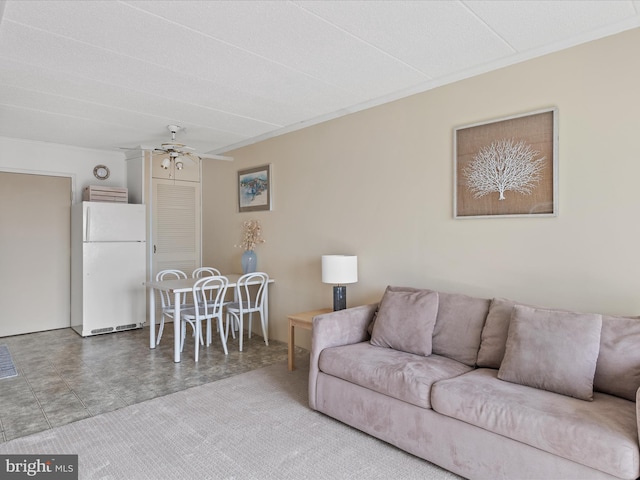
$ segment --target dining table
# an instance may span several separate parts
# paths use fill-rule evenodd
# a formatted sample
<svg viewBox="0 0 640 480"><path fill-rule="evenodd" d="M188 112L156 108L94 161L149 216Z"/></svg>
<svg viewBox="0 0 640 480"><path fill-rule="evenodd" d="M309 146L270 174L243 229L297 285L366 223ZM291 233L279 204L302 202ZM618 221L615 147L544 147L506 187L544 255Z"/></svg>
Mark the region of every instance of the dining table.
<svg viewBox="0 0 640 480"><path fill-rule="evenodd" d="M185 279L155 280L143 282L145 286L150 289L149 298L150 342L150 348L154 349L156 345L156 291L165 291L174 296L174 362L179 363L181 360L181 353L180 349L181 341L181 321L180 323L181 298L183 294L192 292L193 286L200 278L187 278ZM229 280L228 288L233 288L234 292L234 300L236 300L235 289L241 274L223 274ZM268 288L269 284L274 283L274 279L269 278L264 305L266 325L268 329ZM258 284L258 279L254 282L249 282L249 285Z"/></svg>

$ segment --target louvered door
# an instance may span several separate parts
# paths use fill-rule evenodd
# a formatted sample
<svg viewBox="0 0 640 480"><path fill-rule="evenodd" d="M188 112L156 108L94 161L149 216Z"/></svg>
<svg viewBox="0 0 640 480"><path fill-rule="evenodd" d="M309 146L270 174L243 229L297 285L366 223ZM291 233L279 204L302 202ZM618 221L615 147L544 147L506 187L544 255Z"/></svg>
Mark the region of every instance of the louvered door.
<svg viewBox="0 0 640 480"><path fill-rule="evenodd" d="M184 271L189 277L194 269L200 266L201 253L200 212L200 183L169 180L153 178L153 187L152 238L153 278L160 270L171 269L178 269ZM156 310L156 318L161 318Z"/></svg>

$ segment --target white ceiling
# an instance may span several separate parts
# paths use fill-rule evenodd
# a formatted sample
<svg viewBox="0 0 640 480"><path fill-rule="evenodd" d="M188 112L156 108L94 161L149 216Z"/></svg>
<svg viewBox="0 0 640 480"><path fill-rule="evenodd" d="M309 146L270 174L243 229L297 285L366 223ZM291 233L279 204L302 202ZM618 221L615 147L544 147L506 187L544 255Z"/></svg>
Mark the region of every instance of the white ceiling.
<svg viewBox="0 0 640 480"><path fill-rule="evenodd" d="M176 137L201 152L222 153L240 146L534 57L640 26L640 0L594 1L480 1L476 0L416 1L112 1L0 0L0 136L110 150L141 145L156 145L171 139L165 125L176 124L187 128Z"/></svg>

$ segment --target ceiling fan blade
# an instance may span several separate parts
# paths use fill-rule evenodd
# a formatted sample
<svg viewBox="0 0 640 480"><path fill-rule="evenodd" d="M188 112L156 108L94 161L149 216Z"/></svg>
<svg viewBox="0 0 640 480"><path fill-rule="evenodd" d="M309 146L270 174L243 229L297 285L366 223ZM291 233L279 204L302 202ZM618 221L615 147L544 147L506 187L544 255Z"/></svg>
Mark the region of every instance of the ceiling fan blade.
<svg viewBox="0 0 640 480"><path fill-rule="evenodd" d="M180 157L177 158L181 159L185 159L189 160L193 164L197 165L200 158L195 154L187 152L183 153L182 152Z"/></svg>
<svg viewBox="0 0 640 480"><path fill-rule="evenodd" d="M198 154L199 157L203 159L219 160L226 161L233 161L234 159L233 157L221 155L211 154Z"/></svg>

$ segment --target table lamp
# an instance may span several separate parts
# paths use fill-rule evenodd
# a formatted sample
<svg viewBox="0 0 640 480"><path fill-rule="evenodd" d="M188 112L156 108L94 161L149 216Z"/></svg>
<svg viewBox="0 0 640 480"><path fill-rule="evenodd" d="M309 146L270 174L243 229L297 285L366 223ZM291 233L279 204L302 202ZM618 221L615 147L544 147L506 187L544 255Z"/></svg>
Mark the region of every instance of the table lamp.
<svg viewBox="0 0 640 480"><path fill-rule="evenodd" d="M322 283L334 284L333 291L333 307L334 311L346 309L346 288L345 284L354 283L358 281L357 270L357 256L353 255L322 255Z"/></svg>

